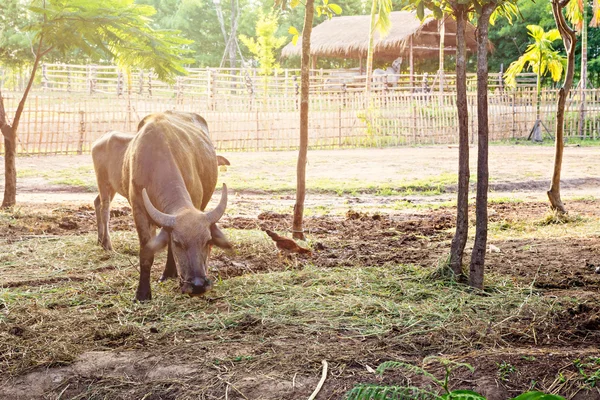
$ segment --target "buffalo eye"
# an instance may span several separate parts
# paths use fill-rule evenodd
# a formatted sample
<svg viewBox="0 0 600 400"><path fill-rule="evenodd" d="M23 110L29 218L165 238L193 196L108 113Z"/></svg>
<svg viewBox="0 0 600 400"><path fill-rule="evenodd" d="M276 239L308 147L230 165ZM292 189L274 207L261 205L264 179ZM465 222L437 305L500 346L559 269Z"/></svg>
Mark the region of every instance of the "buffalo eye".
<svg viewBox="0 0 600 400"><path fill-rule="evenodd" d="M172 239L174 245L177 247L183 247L183 243L182 242L175 238Z"/></svg>

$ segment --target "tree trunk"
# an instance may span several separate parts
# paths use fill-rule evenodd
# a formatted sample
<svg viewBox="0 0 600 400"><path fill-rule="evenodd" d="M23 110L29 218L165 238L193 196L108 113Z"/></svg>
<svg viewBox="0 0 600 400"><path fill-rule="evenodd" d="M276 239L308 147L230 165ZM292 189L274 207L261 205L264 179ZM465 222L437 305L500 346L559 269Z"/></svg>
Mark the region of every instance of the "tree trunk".
<svg viewBox="0 0 600 400"><path fill-rule="evenodd" d="M5 151L5 183L4 196L1 208L10 207L16 205L16 155L17 131L27 98L33 84L40 60L50 49L43 51L41 50L43 43L43 36L42 34L37 47L36 56L28 82L18 106L13 119L12 126L7 123L6 115L3 98L0 91L0 129L4 137Z"/></svg>
<svg viewBox="0 0 600 400"><path fill-rule="evenodd" d="M476 211L476 235L471 258L469 284L473 287L483 289L484 268L487 240L487 224L488 220L487 209L488 185L489 176L488 165L488 141L489 137L488 116L488 100L487 96L488 66L487 54L488 50L488 30L490 17L496 6L493 2L482 6L482 12L478 20L477 35L477 90L478 112L478 157L477 180Z"/></svg>
<svg viewBox="0 0 600 400"><path fill-rule="evenodd" d="M229 43L228 41L229 48L230 68L234 69L236 66L237 35L238 15L237 0L231 0L231 31L229 37ZM234 75L235 71L231 70L231 74Z"/></svg>
<svg viewBox="0 0 600 400"><path fill-rule="evenodd" d="M13 127L7 124L6 113L4 105L4 100L0 91L0 129L4 138L5 178L5 188L2 208L10 207L16 204L16 166L15 162L16 150L16 138Z"/></svg>
<svg viewBox="0 0 600 400"><path fill-rule="evenodd" d="M469 168L469 146L468 123L468 112L466 78L466 43L465 34L467 19L467 6L461 4L456 6L455 10L455 15L457 23L456 41L457 45L456 56L456 79L457 105L459 137L459 161L457 207L456 231L451 244L450 263L451 268L457 276L462 275L462 260L468 234L468 198L470 173Z"/></svg>
<svg viewBox="0 0 600 400"><path fill-rule="evenodd" d="M560 3L556 0L552 1L553 14L558 29L561 35L567 54L567 64L565 78L557 100L556 123L555 152L554 169L550 188L547 193L552 209L565 214L566 210L562 202L560 195L560 181L564 144L564 117L566 100L572 87L574 71L575 48L576 40L575 31L568 26L563 13L563 9L569 2Z"/></svg>
<svg viewBox="0 0 600 400"><path fill-rule="evenodd" d="M582 11L583 21L581 31L581 59L580 82L580 94L581 102L580 106L579 135L582 140L585 136L586 102L587 76L587 49L588 43L587 38L588 34L587 25L587 0L582 2L583 9Z"/></svg>
<svg viewBox="0 0 600 400"><path fill-rule="evenodd" d="M369 94L371 87L373 64L374 39L377 4L377 0L372 0L372 5L370 17L369 34L369 38L367 58L366 77L366 90Z"/></svg>
<svg viewBox="0 0 600 400"><path fill-rule="evenodd" d="M297 183L296 202L294 207L293 228L293 238L304 240L303 221L303 217L305 194L306 169L308 142L309 91L310 53L310 43L314 13L314 0L306 0L305 16L302 37L301 79L300 129L300 145L297 166Z"/></svg>
<svg viewBox="0 0 600 400"><path fill-rule="evenodd" d="M13 129L9 125L5 125L2 131L4 138L4 144L5 152L4 156L5 160L5 186L2 208L6 208L14 206L16 203L16 180L17 176L16 171L16 136Z"/></svg>

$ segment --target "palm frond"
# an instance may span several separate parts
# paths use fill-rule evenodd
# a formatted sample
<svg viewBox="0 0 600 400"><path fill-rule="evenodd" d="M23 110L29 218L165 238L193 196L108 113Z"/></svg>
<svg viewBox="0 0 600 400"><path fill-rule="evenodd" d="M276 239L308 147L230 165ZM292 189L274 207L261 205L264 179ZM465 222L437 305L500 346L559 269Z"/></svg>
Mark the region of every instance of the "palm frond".
<svg viewBox="0 0 600 400"><path fill-rule="evenodd" d="M439 400L442 398L436 394L417 387L405 386L387 386L368 384L358 384L346 394L346 400Z"/></svg>

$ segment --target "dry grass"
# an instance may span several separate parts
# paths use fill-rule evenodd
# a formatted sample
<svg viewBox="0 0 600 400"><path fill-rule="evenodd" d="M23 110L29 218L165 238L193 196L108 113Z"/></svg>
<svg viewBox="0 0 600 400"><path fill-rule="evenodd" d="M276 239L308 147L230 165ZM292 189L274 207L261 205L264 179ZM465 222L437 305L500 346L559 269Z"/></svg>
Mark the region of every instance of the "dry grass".
<svg viewBox="0 0 600 400"><path fill-rule="evenodd" d="M476 291L455 282L424 257L414 264L392 257L393 253L422 254L446 254L451 228L449 210L391 217L353 212L344 218L323 217L308 220L312 248L322 245L326 248L312 259L280 259L260 226L265 223L275 229L286 229L283 219L262 220L231 216L223 226L237 249L234 255L215 251L211 273L218 278L214 290L201 299L181 296L175 283L156 284L166 255L157 256L152 278L153 302L141 304L132 302L137 284L137 237L119 218L120 229L111 233L116 252L108 254L97 247L90 207L45 209L23 208L0 213L0 370L11 378L41 368L71 365L82 355L96 350L122 354L153 354L169 365L194 365L195 374L147 379L145 365L135 364L142 371L137 375L90 374L66 379L46 393L52 398L83 398L220 398L226 390L233 399L237 389L249 395L240 385L245 377L265 376L274 381L292 380L295 374L318 375L321 359L329 360L337 383L340 395L358 380L353 376L383 360L439 354L467 355L476 350L505 350L554 346L576 346L594 338L594 331L580 329L594 323L596 307L573 291L550 292L535 287L540 278L518 280L497 266L498 256L508 263L507 248L487 258L496 266L486 276L486 291ZM542 223L544 213L542 205L510 202L493 204L499 214L492 215L490 240L526 240L530 238L597 238L599 222L593 211L581 212L593 200L585 199L572 213L581 216L562 224ZM57 223L79 222L77 230L56 230ZM314 386L311 380L304 380L309 394ZM381 205L384 214L393 201ZM563 364L572 355L565 350ZM526 249L513 251L527 257ZM525 214L514 214L520 208Z"/></svg>
<svg viewBox="0 0 600 400"><path fill-rule="evenodd" d="M464 286L447 281L428 279L428 269L409 265L364 266L355 268L324 268L309 264L298 270L294 265L283 266L290 269L257 274L249 272L236 277L218 280L212 293L198 300L177 294L176 283L153 284L154 301L142 304L132 302L137 282L134 234L122 231L113 237L117 252L108 257L96 244L94 234L55 238L32 238L1 245L3 254L11 251L3 263L4 289L0 290L1 369L13 376L39 366L51 366L69 363L85 351L113 349L156 349L162 352L187 353L189 346L195 346L199 337L209 335L226 340L245 326L263 326L278 329L300 330L309 336L337 332L348 339L393 334L397 340L405 340L407 348L418 347L418 338L429 337L434 342L444 337L442 348L465 349L478 343L502 343L502 329L508 326L507 322L524 314L535 313L540 321L548 320L559 307L556 299L547 298L498 278L490 278L486 294L474 292ZM248 253L263 253L268 257L276 257L268 240L258 231L229 230L228 234ZM464 331L484 332L492 323L499 334L465 336ZM155 268L153 278L157 278L161 268ZM164 261L164 255L155 262L160 266Z"/></svg>

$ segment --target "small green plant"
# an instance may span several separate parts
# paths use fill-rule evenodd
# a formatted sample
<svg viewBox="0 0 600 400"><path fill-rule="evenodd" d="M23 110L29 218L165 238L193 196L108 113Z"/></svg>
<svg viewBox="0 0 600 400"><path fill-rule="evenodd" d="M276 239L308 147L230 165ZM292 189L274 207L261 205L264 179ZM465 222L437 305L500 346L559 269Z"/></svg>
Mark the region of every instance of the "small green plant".
<svg viewBox="0 0 600 400"><path fill-rule="evenodd" d="M540 392L528 392L520 395L512 399L513 400L566 400L564 397L556 395L551 394L547 394Z"/></svg>
<svg viewBox="0 0 600 400"><path fill-rule="evenodd" d="M422 375L428 378L444 392L440 395L435 393L434 389L428 388L424 389L412 386L393 386L369 384L358 384L346 394L346 400L466 400L486 400L485 396L470 390L449 390L449 379L452 372L460 368L464 368L474 373L474 369L470 364L457 362L439 357L426 357L423 361L424 365L430 361L438 361L444 368L444 378L440 379L422 367L399 361L387 361L379 365L376 371L380 376L387 370L403 369L418 375ZM510 400L567 400L560 396L535 391L529 391ZM504 362L497 365L511 373L517 371L512 365Z"/></svg>
<svg viewBox="0 0 600 400"><path fill-rule="evenodd" d="M600 382L600 358L596 357L589 357L585 360L577 359L572 362L577 369L579 374L583 380L585 384L593 388L599 386Z"/></svg>
<svg viewBox="0 0 600 400"><path fill-rule="evenodd" d="M473 367L466 363L459 363L444 358L436 357L428 357L423 360L424 364L430 361L437 361L443 366L445 371L443 379L439 379L424 368L400 361L387 361L379 365L376 371L379 375L383 375L385 371L391 370L402 369L409 371L415 374L422 375L428 378L446 393L440 396L430 390L414 387L367 385L356 385L347 395L347 400L357 400L418 399L443 399L466 400L485 400L485 398L475 392L466 390L461 390L449 391L449 378L453 370L460 368L465 368L472 372L475 371Z"/></svg>
<svg viewBox="0 0 600 400"><path fill-rule="evenodd" d="M509 376L514 373L517 372L516 368L511 364L504 361L500 363L497 363L498 371L498 375L499 379L503 381L507 381L509 380Z"/></svg>

